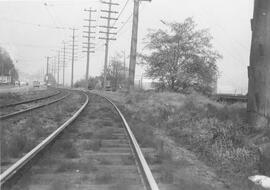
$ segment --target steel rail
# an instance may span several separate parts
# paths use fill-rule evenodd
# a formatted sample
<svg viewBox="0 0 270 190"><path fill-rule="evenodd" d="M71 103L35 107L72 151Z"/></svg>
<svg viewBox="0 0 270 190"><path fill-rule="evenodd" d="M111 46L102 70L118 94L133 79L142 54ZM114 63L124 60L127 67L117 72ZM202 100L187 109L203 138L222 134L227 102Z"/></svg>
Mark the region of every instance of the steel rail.
<svg viewBox="0 0 270 190"><path fill-rule="evenodd" d="M4 115L2 115L0 116L0 120L8 119L8 118L24 113L37 109L43 107L47 106L62 100L66 98L66 97L70 95L70 93L69 93L64 96L55 100L42 104L35 106L22 110L15 112Z"/></svg>
<svg viewBox="0 0 270 190"><path fill-rule="evenodd" d="M0 175L0 187L1 187L10 179L21 170L24 166L28 164L52 142L57 138L60 133L64 130L77 118L87 105L89 101L89 98L87 94L83 93L85 95L86 99L86 100L80 109L70 118L62 125L44 140L28 153L10 167L6 170Z"/></svg>
<svg viewBox="0 0 270 190"><path fill-rule="evenodd" d="M143 180L147 190L159 190L158 186L148 165L145 159L138 143L132 131L123 115L117 106L108 98L98 93L90 92L91 93L102 97L106 99L114 108L117 111L121 118L124 125L126 132L127 130L128 137L130 141L134 152L138 162L141 174L143 175Z"/></svg>
<svg viewBox="0 0 270 190"><path fill-rule="evenodd" d="M1 105L0 108L5 108L13 106L15 106L19 105L33 102L45 99L50 98L57 95L61 93L62 92L58 91L57 92L48 96L47 96L36 98L31 99L23 101L11 103L12 104Z"/></svg>

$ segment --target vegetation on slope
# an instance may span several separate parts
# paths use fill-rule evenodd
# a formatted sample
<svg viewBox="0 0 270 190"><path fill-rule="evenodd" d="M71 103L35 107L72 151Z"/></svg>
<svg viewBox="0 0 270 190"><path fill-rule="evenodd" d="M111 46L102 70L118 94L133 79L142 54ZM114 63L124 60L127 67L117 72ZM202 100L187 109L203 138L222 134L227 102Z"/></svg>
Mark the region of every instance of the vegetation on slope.
<svg viewBox="0 0 270 190"><path fill-rule="evenodd" d="M156 130L164 131L179 147L183 147L193 152L196 156L210 167L215 169L216 173L222 178L226 179L228 185L237 189L246 189L249 184L247 177L257 172L259 159L258 148L248 140L257 133L246 124L246 109L244 104L237 104L229 105L216 103L202 96L195 94L185 96L180 94L172 93L165 93L137 92L130 95L123 96L125 99L124 105L125 113L129 113L130 120L137 122L132 122L131 127L133 127L135 135L142 146L155 146L159 149L155 134ZM116 96L110 95L113 99L117 100Z"/></svg>

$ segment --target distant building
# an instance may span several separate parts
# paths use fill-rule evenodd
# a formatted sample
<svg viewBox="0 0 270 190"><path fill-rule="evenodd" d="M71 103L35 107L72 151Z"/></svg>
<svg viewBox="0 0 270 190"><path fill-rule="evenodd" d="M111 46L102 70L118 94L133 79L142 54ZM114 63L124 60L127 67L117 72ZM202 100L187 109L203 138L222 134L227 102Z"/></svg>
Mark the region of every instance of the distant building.
<svg viewBox="0 0 270 190"><path fill-rule="evenodd" d="M11 76L0 76L0 84L11 84L12 81Z"/></svg>

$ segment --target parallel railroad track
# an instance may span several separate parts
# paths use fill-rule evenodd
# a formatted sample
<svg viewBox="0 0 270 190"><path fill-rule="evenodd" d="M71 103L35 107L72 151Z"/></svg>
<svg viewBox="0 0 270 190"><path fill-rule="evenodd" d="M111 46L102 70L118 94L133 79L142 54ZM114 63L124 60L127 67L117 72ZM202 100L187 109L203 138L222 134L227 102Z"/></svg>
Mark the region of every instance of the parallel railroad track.
<svg viewBox="0 0 270 190"><path fill-rule="evenodd" d="M36 98L34 98L26 100L21 101L8 104L1 105L0 108L1 109L10 107L17 106L23 104L25 104L38 101L45 99L47 99L55 96L61 93L61 91L57 90L59 91L57 91L54 93L49 95Z"/></svg>
<svg viewBox="0 0 270 190"><path fill-rule="evenodd" d="M33 104L35 101L37 105L32 105L28 107L28 105L26 108L22 108L18 110L6 113L3 114L4 110L2 107L0 118L0 120L4 120L30 111L47 106L58 102L68 97L69 95L69 93L62 91L58 91L58 92L52 95L35 99L25 101L17 103L11 104L4 108L11 107L15 107L19 105L25 104L26 105L29 103ZM60 95L62 96L56 99L50 100L50 98L54 98L58 95ZM38 101L43 101L46 100L45 102L40 102Z"/></svg>
<svg viewBox="0 0 270 190"><path fill-rule="evenodd" d="M127 122L122 114L115 104L108 99L97 94L85 94L86 99L82 107L67 121L41 143L17 162L0 175L0 181L2 189L12 189L15 183L15 188L46 189L57 189L67 187L70 189L85 189L92 190L99 189L103 190L112 189L137 189L158 190L158 187L140 148ZM24 176L17 181L15 180L19 176ZM26 170L25 168L31 168Z"/></svg>

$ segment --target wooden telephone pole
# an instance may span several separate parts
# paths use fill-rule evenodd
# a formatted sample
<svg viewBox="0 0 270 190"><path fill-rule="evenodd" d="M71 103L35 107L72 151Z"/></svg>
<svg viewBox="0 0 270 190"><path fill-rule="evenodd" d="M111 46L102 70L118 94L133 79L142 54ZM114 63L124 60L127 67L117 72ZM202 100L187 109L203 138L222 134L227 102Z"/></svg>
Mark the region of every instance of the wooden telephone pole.
<svg viewBox="0 0 270 190"><path fill-rule="evenodd" d="M62 80L63 84L63 88L65 85L65 70L66 64L65 66L66 56L66 44L64 41L63 55L63 82Z"/></svg>
<svg viewBox="0 0 270 190"><path fill-rule="evenodd" d="M45 75L46 84L48 84L49 78L49 64L50 58L48 55L46 58L47 61L46 66L46 77Z"/></svg>
<svg viewBox="0 0 270 190"><path fill-rule="evenodd" d="M72 61L71 76L71 88L73 88L74 80L74 68L75 54L75 30L77 29L73 28L72 31L73 31L72 40Z"/></svg>
<svg viewBox="0 0 270 190"><path fill-rule="evenodd" d="M84 10L89 12L89 19L86 19L84 20L88 22L88 24L87 26L83 26L85 27L89 30L83 32L88 34L87 35L82 37L87 38L87 42L82 44L86 44L87 46L82 48L86 48L86 51L82 51L87 53L87 57L86 72L85 79L86 81L87 82L89 78L89 69L90 55L91 53L95 53L94 48L95 43L91 43L91 39L95 39L95 37L91 35L96 33L91 30L92 28L96 28L96 26L93 26L92 22L93 22L97 21L92 18L94 16L92 15L95 11L96 13L96 10L93 10L92 8L88 9L86 9ZM88 87L88 84L86 82L86 88Z"/></svg>
<svg viewBox="0 0 270 190"><path fill-rule="evenodd" d="M134 0L133 18L132 34L131 41L130 57L129 70L129 85L128 83L129 89L133 89L134 88L135 72L136 65L137 47L138 30L139 14L139 6L141 1L150 1L151 3L151 0Z"/></svg>
<svg viewBox="0 0 270 190"><path fill-rule="evenodd" d="M269 127L270 117L270 0L255 0L254 13L253 18L251 22L252 34L252 41L250 59L250 65L248 68L249 83L248 96L248 106L247 106L250 122L250 124L256 128L260 128Z"/></svg>
<svg viewBox="0 0 270 190"><path fill-rule="evenodd" d="M58 51L58 55L57 66L57 87L58 87L60 83L59 82L59 78L60 64L60 51Z"/></svg>
<svg viewBox="0 0 270 190"><path fill-rule="evenodd" d="M112 5L116 6L120 5L117 3L113 3L112 0L109 0L109 2L103 1L102 2L103 4L107 4L108 6L108 10L101 10L101 12L103 12L107 13L107 16L101 16L101 19L103 19L107 20L107 25L105 26L100 26L101 28L105 28L106 30L106 32L102 31L98 32L105 34L105 37L99 37L99 39L102 39L106 41L105 46L105 55L104 70L103 87L104 88L105 88L107 80L107 69L108 61L109 45L109 41L114 40L116 40L116 38L111 38L111 35L117 35L117 33L113 32L111 32L111 29L117 29L117 28L111 25L111 20L118 20L117 18L113 18L112 15L113 14L118 14L118 12L114 11L112 11Z"/></svg>

